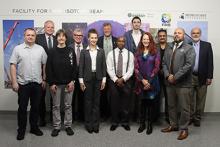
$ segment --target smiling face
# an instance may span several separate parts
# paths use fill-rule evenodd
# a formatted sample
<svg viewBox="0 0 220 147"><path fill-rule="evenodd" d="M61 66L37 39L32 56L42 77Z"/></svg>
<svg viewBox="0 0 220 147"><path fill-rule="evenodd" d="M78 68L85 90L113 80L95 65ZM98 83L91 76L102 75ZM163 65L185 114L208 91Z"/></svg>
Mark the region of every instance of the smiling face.
<svg viewBox="0 0 220 147"><path fill-rule="evenodd" d="M75 31L73 32L73 36L74 42L77 42L75 43L80 44L81 43L83 39L83 35L82 31Z"/></svg>
<svg viewBox="0 0 220 147"><path fill-rule="evenodd" d="M149 46L150 42L149 36L146 34L144 34L142 39L142 43L145 48L147 48Z"/></svg>
<svg viewBox="0 0 220 147"><path fill-rule="evenodd" d="M67 39L64 33L60 33L57 37L58 44L65 44L65 43Z"/></svg>
<svg viewBox="0 0 220 147"><path fill-rule="evenodd" d="M139 30L141 26L141 21L138 19L134 19L132 22L133 29L135 30Z"/></svg>
<svg viewBox="0 0 220 147"><path fill-rule="evenodd" d="M125 38L123 37L118 37L117 42L117 46L119 49L123 49L125 46Z"/></svg>
<svg viewBox="0 0 220 147"><path fill-rule="evenodd" d="M180 42L184 40L184 35L185 33L183 29L181 28L177 28L174 33L174 41L176 42Z"/></svg>
<svg viewBox="0 0 220 147"><path fill-rule="evenodd" d="M201 32L200 28L194 28L193 30L192 28L191 35L191 36L194 42L198 42L199 41L201 36Z"/></svg>
<svg viewBox="0 0 220 147"><path fill-rule="evenodd" d="M111 25L107 25L103 27L103 32L106 37L109 37L111 35L112 29Z"/></svg>
<svg viewBox="0 0 220 147"><path fill-rule="evenodd" d="M158 39L159 43L166 43L167 41L167 36L166 32L159 32L158 35Z"/></svg>
<svg viewBox="0 0 220 147"><path fill-rule="evenodd" d="M45 23L44 28L45 33L50 36L51 35L54 33L54 23L51 21L49 21Z"/></svg>
<svg viewBox="0 0 220 147"><path fill-rule="evenodd" d="M24 40L26 44L31 45L35 43L36 37L36 32L34 30L28 29L27 29L24 34Z"/></svg>
<svg viewBox="0 0 220 147"><path fill-rule="evenodd" d="M98 39L98 35L95 33L90 33L88 39L90 45L92 46L96 46Z"/></svg>

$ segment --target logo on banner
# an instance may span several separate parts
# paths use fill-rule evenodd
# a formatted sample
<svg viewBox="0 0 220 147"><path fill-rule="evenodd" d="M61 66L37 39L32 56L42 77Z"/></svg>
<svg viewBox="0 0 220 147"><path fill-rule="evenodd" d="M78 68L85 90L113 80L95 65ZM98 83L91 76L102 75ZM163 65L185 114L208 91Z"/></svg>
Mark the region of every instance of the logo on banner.
<svg viewBox="0 0 220 147"><path fill-rule="evenodd" d="M128 15L127 13L128 17L135 17L136 16L141 17L145 17L146 15L142 13L128 13Z"/></svg>
<svg viewBox="0 0 220 147"><path fill-rule="evenodd" d="M196 13L198 14L192 13L182 13L179 17L180 19L185 20L185 19L190 20L206 20L207 18L207 14L200 14Z"/></svg>
<svg viewBox="0 0 220 147"><path fill-rule="evenodd" d="M171 15L168 13L163 13L161 17L162 26L169 26L167 27L171 26Z"/></svg>

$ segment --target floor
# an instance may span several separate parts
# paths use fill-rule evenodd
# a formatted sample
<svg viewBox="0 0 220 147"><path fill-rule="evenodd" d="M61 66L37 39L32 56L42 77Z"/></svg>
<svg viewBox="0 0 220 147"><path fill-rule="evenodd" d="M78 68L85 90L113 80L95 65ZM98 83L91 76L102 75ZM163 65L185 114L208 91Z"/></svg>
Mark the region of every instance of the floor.
<svg viewBox="0 0 220 147"><path fill-rule="evenodd" d="M109 130L110 126L110 122L105 122L101 123L100 130L99 134L90 134L86 132L82 124L78 122L73 123L73 127L75 134L72 136L67 136L64 130L60 132L59 136L54 138L50 136L52 128L50 124L42 128L44 135L40 137L35 136L29 133L29 128L27 129L25 139L22 141L16 141L16 126L17 128L16 114L15 112L11 113L4 112L0 112L0 147L148 147L211 147L220 147L220 113L206 113L200 127L189 126L189 136L186 140L180 141L177 140L178 132L176 132L165 134L160 132L161 129L167 125L161 119L159 123L154 124L154 129L152 135L146 135L146 132L141 133L137 133L138 124L134 123L131 124L131 131L125 131L121 126L112 132Z"/></svg>

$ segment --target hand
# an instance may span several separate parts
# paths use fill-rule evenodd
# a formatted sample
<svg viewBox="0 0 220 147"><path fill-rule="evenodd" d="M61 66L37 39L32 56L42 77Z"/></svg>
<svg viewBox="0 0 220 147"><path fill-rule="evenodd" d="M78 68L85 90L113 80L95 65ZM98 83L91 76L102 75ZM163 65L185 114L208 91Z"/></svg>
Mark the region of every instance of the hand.
<svg viewBox="0 0 220 147"><path fill-rule="evenodd" d="M55 94L57 90L57 86L55 84L51 86L50 85L50 90Z"/></svg>
<svg viewBox="0 0 220 147"><path fill-rule="evenodd" d="M41 85L43 89L46 89L46 81L42 81Z"/></svg>
<svg viewBox="0 0 220 147"><path fill-rule="evenodd" d="M107 83L103 82L102 81L100 90L103 90L105 88L105 84Z"/></svg>
<svg viewBox="0 0 220 147"><path fill-rule="evenodd" d="M18 92L19 86L17 82L13 82L12 85L12 89L14 92Z"/></svg>
<svg viewBox="0 0 220 147"><path fill-rule="evenodd" d="M124 86L124 79L122 78L118 78L116 81L117 86L122 87Z"/></svg>
<svg viewBox="0 0 220 147"><path fill-rule="evenodd" d="M168 81L169 83L174 84L176 82L174 76L175 75L170 74L168 77Z"/></svg>
<svg viewBox="0 0 220 147"><path fill-rule="evenodd" d="M82 91L85 91L86 87L84 83L80 83L80 87Z"/></svg>
<svg viewBox="0 0 220 147"><path fill-rule="evenodd" d="M68 83L66 87L67 91L68 92L72 92L74 89L74 82L72 81L69 83Z"/></svg>
<svg viewBox="0 0 220 147"><path fill-rule="evenodd" d="M144 86L149 86L151 84L147 81L149 80L144 79L143 78L142 83Z"/></svg>
<svg viewBox="0 0 220 147"><path fill-rule="evenodd" d="M212 79L207 79L206 81L206 85L211 85L212 81Z"/></svg>

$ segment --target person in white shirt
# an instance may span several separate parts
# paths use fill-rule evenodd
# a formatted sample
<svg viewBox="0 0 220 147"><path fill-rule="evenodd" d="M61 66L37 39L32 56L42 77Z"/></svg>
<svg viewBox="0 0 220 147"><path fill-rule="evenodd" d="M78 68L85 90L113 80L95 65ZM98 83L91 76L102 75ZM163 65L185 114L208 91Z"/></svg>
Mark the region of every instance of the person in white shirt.
<svg viewBox="0 0 220 147"><path fill-rule="evenodd" d="M14 49L10 59L10 70L12 82L12 90L18 93L18 121L17 140L23 140L25 135L26 128L27 122L27 107L30 98L30 104L31 104L29 120L30 120L30 133L34 134L37 136L42 136L43 132L39 128L37 123L38 121L39 109L39 105L42 92L42 88L45 88L45 81L41 80L46 77L45 74L45 67L47 56L45 50L39 45L35 44L36 36L36 31L32 28L27 28L24 32L24 43L17 46Z"/></svg>
<svg viewBox="0 0 220 147"><path fill-rule="evenodd" d="M131 81L130 79L133 74L134 70L134 57L132 52L128 51L125 47L125 38L120 36L117 40L117 48L109 52L106 63L107 63L107 71L111 79L109 83L111 96L110 100L112 119L112 124L110 128L111 131L113 131L117 128L120 123L124 129L129 131L130 130L129 121L129 110L130 102L131 86Z"/></svg>

